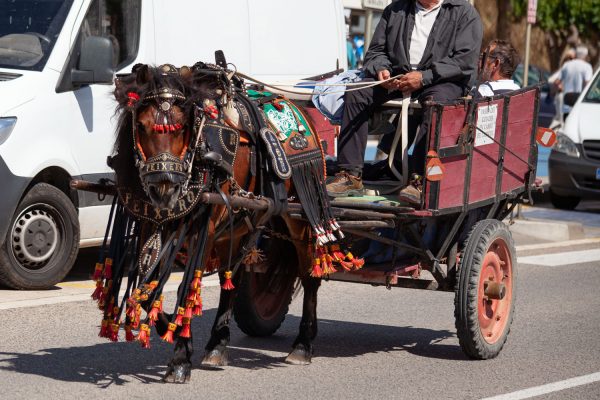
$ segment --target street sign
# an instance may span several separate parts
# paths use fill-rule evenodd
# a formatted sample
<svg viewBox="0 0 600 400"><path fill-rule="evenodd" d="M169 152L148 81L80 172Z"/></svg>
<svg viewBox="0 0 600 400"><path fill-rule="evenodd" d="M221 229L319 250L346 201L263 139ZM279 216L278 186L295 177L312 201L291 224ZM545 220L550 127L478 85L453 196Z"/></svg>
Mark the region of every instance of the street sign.
<svg viewBox="0 0 600 400"><path fill-rule="evenodd" d="M363 9L368 9L383 10L390 2L390 0L362 0Z"/></svg>
<svg viewBox="0 0 600 400"><path fill-rule="evenodd" d="M530 24L534 24L536 23L537 15L537 0L528 0L528 7L527 22Z"/></svg>

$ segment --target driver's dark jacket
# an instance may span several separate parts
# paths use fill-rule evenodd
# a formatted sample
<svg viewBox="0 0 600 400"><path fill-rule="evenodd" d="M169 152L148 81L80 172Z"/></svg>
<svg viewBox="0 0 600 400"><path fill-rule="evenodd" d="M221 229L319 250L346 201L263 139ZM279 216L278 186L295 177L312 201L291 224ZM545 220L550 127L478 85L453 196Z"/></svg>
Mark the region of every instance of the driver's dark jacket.
<svg viewBox="0 0 600 400"><path fill-rule="evenodd" d="M423 57L416 69L422 72L423 86L444 82L455 82L469 88L475 82L483 32L479 13L465 0L444 0L427 42ZM379 70L387 69L394 75L411 71L409 52L411 37L415 22L415 0L397 0L387 6L377 27L365 57L364 68L369 75L376 77Z"/></svg>

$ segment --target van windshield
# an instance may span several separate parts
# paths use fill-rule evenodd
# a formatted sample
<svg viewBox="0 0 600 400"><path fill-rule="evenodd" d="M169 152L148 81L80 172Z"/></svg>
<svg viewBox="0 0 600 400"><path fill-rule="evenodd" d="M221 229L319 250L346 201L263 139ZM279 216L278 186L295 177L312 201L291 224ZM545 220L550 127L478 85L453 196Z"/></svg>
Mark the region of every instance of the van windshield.
<svg viewBox="0 0 600 400"><path fill-rule="evenodd" d="M583 102L600 103L600 73L595 75L597 76L596 77L594 81L590 87L583 100Z"/></svg>
<svg viewBox="0 0 600 400"><path fill-rule="evenodd" d="M41 71L47 60L57 39L73 1L74 0L0 0L0 67Z"/></svg>

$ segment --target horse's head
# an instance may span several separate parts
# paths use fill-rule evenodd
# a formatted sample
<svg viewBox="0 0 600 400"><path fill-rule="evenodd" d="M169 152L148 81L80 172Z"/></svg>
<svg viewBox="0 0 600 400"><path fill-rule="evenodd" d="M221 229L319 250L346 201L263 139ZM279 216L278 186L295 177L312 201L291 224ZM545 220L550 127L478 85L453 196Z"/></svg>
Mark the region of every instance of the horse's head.
<svg viewBox="0 0 600 400"><path fill-rule="evenodd" d="M178 69L171 65L165 65L155 68L138 64L130 75L120 78L114 94L119 102L119 111L122 111L117 141L115 148L116 160L114 167L120 185L135 186L136 180L156 208L172 208L186 189L191 173L191 159L196 134L194 128L195 97L198 88L194 83L191 69L184 67ZM129 172L137 167L139 180Z"/></svg>

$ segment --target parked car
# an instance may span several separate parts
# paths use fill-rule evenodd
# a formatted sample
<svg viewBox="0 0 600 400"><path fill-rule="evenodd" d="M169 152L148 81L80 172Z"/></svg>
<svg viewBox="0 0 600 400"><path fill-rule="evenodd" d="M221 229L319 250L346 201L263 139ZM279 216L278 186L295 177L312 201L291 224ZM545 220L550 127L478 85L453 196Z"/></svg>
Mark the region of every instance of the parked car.
<svg viewBox="0 0 600 400"><path fill-rule="evenodd" d="M572 105L573 107L564 125L557 133L557 141L550 155L549 164L550 194L552 203L555 207L563 209L574 209L583 198L593 198L600 199L600 132L598 128L600 111L600 68L583 91L582 95L578 93L567 93L564 98L565 104Z"/></svg>
<svg viewBox="0 0 600 400"><path fill-rule="evenodd" d="M69 181L74 178L96 181L113 176L105 162L112 149L115 128L113 90L113 73L129 73L135 63L191 65L198 61L214 62L214 50L221 49L238 70L263 80L294 80L346 67L346 51L342 0L335 0L323 4L322 0L285 1L265 0L257 3L246 0L222 0L215 2L188 0L169 1L165 0L0 0L0 181L2 185L0 200L0 284L21 289L49 288L65 276L73 264L79 247L99 245L103 239L111 200L69 189ZM299 26L299 21L311 21L310 29Z"/></svg>
<svg viewBox="0 0 600 400"><path fill-rule="evenodd" d="M548 81L550 73L544 69L531 65L529 66L528 85L535 85L541 82L543 83L540 95L540 106L538 116L538 127L550 127L551 124L556 114L556 110L553 93L550 85ZM513 79L519 86L523 86L524 70L524 64L519 64L513 75Z"/></svg>

